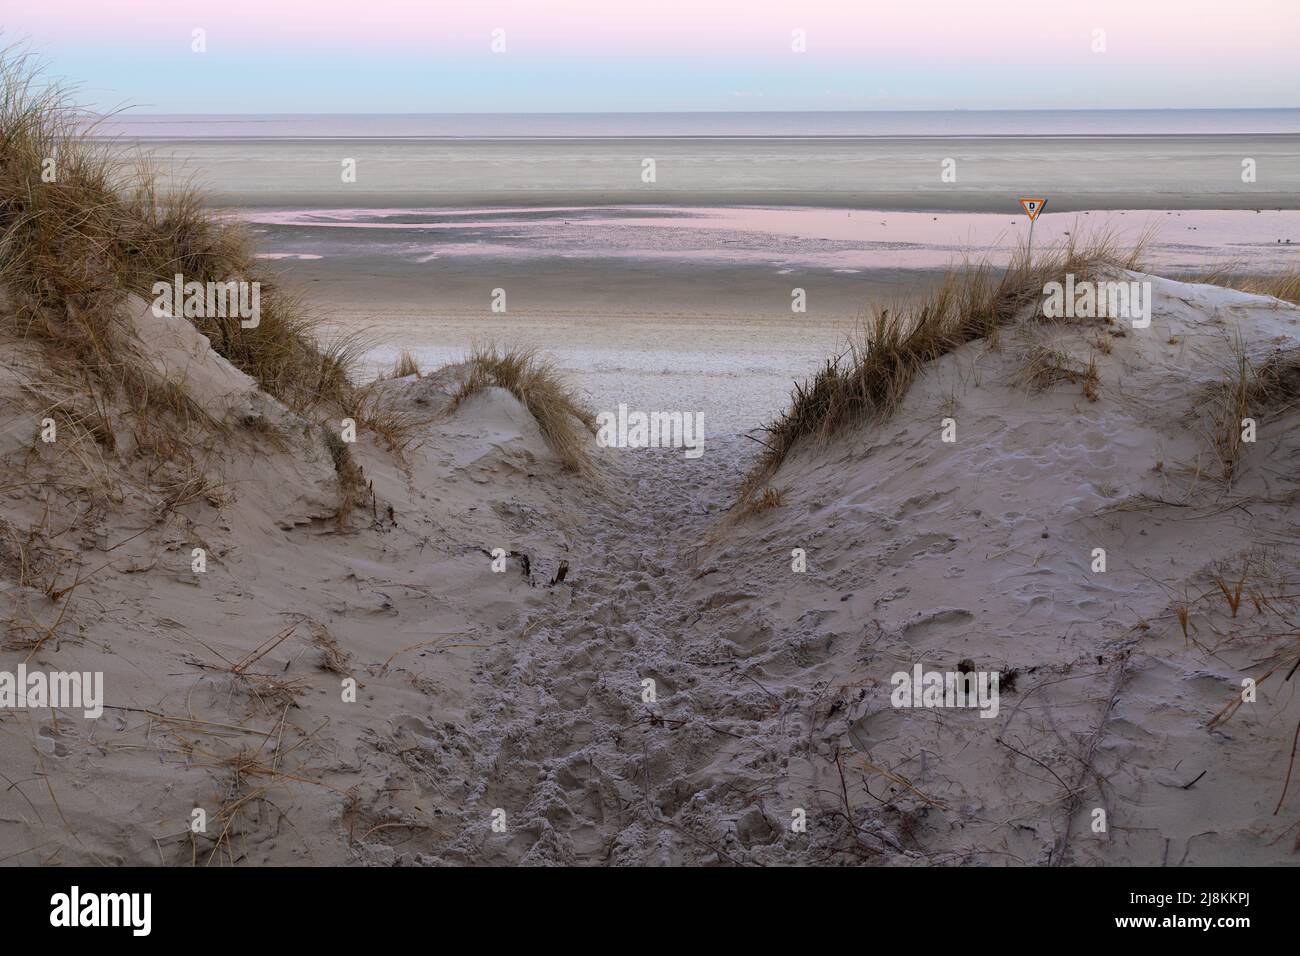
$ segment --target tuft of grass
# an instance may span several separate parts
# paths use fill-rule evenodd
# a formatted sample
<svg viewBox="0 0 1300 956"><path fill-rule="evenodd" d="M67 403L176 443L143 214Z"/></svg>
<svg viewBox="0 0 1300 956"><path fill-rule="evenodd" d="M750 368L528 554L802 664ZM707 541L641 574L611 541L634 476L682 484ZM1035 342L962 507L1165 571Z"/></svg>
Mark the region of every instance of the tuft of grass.
<svg viewBox="0 0 1300 956"><path fill-rule="evenodd" d="M1125 251L1110 234L1080 240L1075 234L1059 246L1031 255L1022 245L1005 268L994 267L988 260L966 261L946 273L936 289L923 301L900 308L877 308L842 356L829 360L811 381L796 384L789 407L767 427L766 446L746 487L751 490L776 469L795 446L805 442L822 443L849 425L886 421L897 410L919 372L928 364L971 341L995 337L1001 329L1021 320L1040 317L1044 285L1072 273L1079 280L1092 278L1104 266L1137 269L1149 235Z"/></svg>
<svg viewBox="0 0 1300 956"><path fill-rule="evenodd" d="M1073 358L1063 350L1035 342L1027 349L1024 358L1011 379L1016 385L1032 392L1042 392L1062 383L1079 383L1083 378L1086 370Z"/></svg>
<svg viewBox="0 0 1300 956"><path fill-rule="evenodd" d="M156 169L101 136L66 88L42 78L40 63L21 47L0 48L0 303L0 336L34 351L37 373L27 389L70 438L59 446L87 472L80 491L98 496L113 493L106 456L141 459L165 512L202 497L214 501L215 487L196 469L195 456L233 434L194 401L183 381L173 381L155 367L124 310L129 294L152 302L154 283L172 283L178 273L187 282L256 282L259 287L259 323L244 329L239 317L176 318L192 323L218 353L291 408L318 421L353 412L360 426L372 427L398 451L408 445L411 423L352 381L364 347L358 336L326 339L318 318L257 259L254 242L245 227L210 208L192 183L164 190ZM342 491L341 521L360 496L361 474L348 453L331 445Z"/></svg>
<svg viewBox="0 0 1300 956"><path fill-rule="evenodd" d="M574 425L575 419L591 433L597 432L594 413L583 405L552 363L541 358L531 349L504 349L488 344L475 347L466 360L468 370L458 390L453 395L447 413L454 412L466 399L488 387L500 387L512 393L532 414L547 444L558 456L567 470L578 472L587 470L589 466L583 435Z"/></svg>
<svg viewBox="0 0 1300 956"><path fill-rule="evenodd" d="M432 420L432 416L420 414L390 389L384 388L385 380L380 379L365 387L353 389L343 412L381 440L400 461L406 452L419 443L422 431Z"/></svg>
<svg viewBox="0 0 1300 956"><path fill-rule="evenodd" d="M1239 610L1244 582L1244 577L1234 584L1231 588L1223 578L1217 578L1215 582L1219 587L1227 602L1231 611L1231 617L1236 618Z"/></svg>
<svg viewBox="0 0 1300 956"><path fill-rule="evenodd" d="M336 431L326 426L321 426L321 432L327 448L330 454L339 483L340 503L337 513L337 519L340 530L346 527L348 519L363 495L365 488L365 480L360 468L356 463L349 446Z"/></svg>
<svg viewBox="0 0 1300 956"><path fill-rule="evenodd" d="M1300 404L1300 349L1277 349L1255 368L1249 399L1271 419Z"/></svg>
<svg viewBox="0 0 1300 956"><path fill-rule="evenodd" d="M1246 273L1238 265L1228 262L1193 277L1189 281L1219 286L1253 294L1272 296L1291 303L1300 304L1300 272L1258 273Z"/></svg>
<svg viewBox="0 0 1300 956"><path fill-rule="evenodd" d="M1242 450L1242 436L1243 422L1249 415L1252 369L1244 344L1239 335L1235 341L1234 356L1235 362L1231 373L1215 388L1212 398L1212 443L1220 465L1220 476L1225 485L1230 486L1238 472Z"/></svg>
<svg viewBox="0 0 1300 956"><path fill-rule="evenodd" d="M409 350L403 349L389 377L395 379L412 376L421 377L421 370L417 361Z"/></svg>
<svg viewBox="0 0 1300 956"><path fill-rule="evenodd" d="M1211 389L1208 396L1211 443L1220 465L1219 478L1229 488L1239 473L1244 443L1242 437L1244 419L1253 418L1258 426L1300 404L1300 349L1276 350L1261 362L1253 363L1239 334L1232 345L1233 364L1227 375Z"/></svg>
<svg viewBox="0 0 1300 956"><path fill-rule="evenodd" d="M1175 614L1184 636L1186 642L1189 638L1189 622L1190 624L1189 610L1185 602L1180 602L1174 606L1174 610Z"/></svg>
<svg viewBox="0 0 1300 956"><path fill-rule="evenodd" d="M1091 353L1087 364L1080 380L1083 394L1090 402L1096 402L1099 396L1100 382L1100 376L1095 353Z"/></svg>
<svg viewBox="0 0 1300 956"><path fill-rule="evenodd" d="M737 516L741 518L745 518L785 506L787 502L785 489L767 486L761 490L746 497L740 505Z"/></svg>
<svg viewBox="0 0 1300 956"><path fill-rule="evenodd" d="M152 284L181 274L186 281L257 281L260 287L260 324L243 329L238 318L190 318L219 354L255 379L263 389L300 411L347 398L359 348L354 341L321 342L316 319L259 264L246 229L206 207L202 193L189 184L163 193L156 171L143 161L127 159L118 144L99 139L65 88L42 79L40 65L29 52L12 47L0 51L0 283L9 295L11 308L0 319L0 330L47 347L61 360L58 365L86 370L105 391L134 380L136 396L151 396L150 372L127 347L128 335L118 311L127 292L152 300Z"/></svg>

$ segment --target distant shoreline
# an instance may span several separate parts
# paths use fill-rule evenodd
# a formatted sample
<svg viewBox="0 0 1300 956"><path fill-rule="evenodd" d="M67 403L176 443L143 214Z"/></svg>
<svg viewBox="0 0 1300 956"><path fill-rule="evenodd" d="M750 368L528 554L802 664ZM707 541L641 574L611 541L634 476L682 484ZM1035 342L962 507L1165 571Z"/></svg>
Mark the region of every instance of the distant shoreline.
<svg viewBox="0 0 1300 956"><path fill-rule="evenodd" d="M98 123L108 134L181 139L235 134L308 138L355 136L375 139L423 137L482 138L550 137L565 138L707 137L841 137L1130 135L1155 137L1186 134L1233 135L1300 134L1300 108L1114 109L1059 109L809 110L805 111L729 110L712 111L540 112L182 114L123 111L104 116L86 114L87 123Z"/></svg>
<svg viewBox="0 0 1300 956"><path fill-rule="evenodd" d="M708 136L404 138L201 137L189 139L117 139L124 161L144 159L158 167L164 181L200 185L215 206L323 208L476 208L621 205L696 206L762 206L945 212L1019 212L1019 196L1050 196L1052 211L1300 209L1300 134L1207 132L1193 135L1129 135L1122 126L1103 135L887 136L870 137Z"/></svg>
<svg viewBox="0 0 1300 956"><path fill-rule="evenodd" d="M217 208L308 208L481 209L624 206L821 208L858 211L952 213L1022 213L1011 192L992 194L956 194L939 190L910 193L863 190L843 193L772 190L759 192L737 191L656 190L651 198L644 190L627 189L595 193L578 191L530 192L447 192L313 191L264 193L208 191L208 204ZM1300 211L1300 194L1287 192L1198 194L1102 193L1063 193L1048 189L1052 212L1184 211L1199 210L1252 211Z"/></svg>

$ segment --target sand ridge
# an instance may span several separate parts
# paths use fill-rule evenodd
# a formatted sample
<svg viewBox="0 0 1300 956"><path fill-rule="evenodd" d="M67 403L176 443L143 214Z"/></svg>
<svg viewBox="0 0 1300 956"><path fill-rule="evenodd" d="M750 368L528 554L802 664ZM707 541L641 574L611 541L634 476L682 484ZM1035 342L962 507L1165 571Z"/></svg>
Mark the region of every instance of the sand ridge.
<svg viewBox="0 0 1300 956"><path fill-rule="evenodd" d="M365 434L352 449L365 489L341 525L337 477L324 431L251 387L185 325L153 331L140 301L126 302L124 315L167 368L186 368L233 431L205 459L206 491L171 500L108 455L109 492L87 497L81 459L26 439L43 405L30 389L33 354L5 345L5 575L1 593L10 630L0 665L103 671L107 702L101 722L68 710L1 711L0 858L29 863L481 865L1251 863L1292 861L1297 792L1284 790L1280 767L1300 712L1281 665L1294 657L1294 635L1279 623L1295 599L1295 408L1270 411L1230 488L1213 480L1203 399L1226 372L1238 333L1254 363L1298 342L1298 310L1274 299L1132 275L1154 285L1154 321L1144 332L1107 322L1030 323L955 351L924 371L894 419L797 452L771 480L785 504L744 518L729 511L757 445L742 436L709 435L700 460L671 449L590 448L590 474L565 473L522 403L493 387L449 410L462 369L384 382L384 399L422 418L420 440L400 455ZM889 676L918 664L946 670L966 661L1004 677L999 714L892 707ZM1072 380L1032 393L1015 381L1027 352L1044 344L1099 367L1095 402ZM1247 674L1259 679L1258 699L1220 716ZM957 442L938 440L943 417L957 422ZM1110 557L1104 574L1089 569L1096 546ZM194 546L208 552L208 571L191 570ZM806 551L807 571L793 569L793 549Z"/></svg>

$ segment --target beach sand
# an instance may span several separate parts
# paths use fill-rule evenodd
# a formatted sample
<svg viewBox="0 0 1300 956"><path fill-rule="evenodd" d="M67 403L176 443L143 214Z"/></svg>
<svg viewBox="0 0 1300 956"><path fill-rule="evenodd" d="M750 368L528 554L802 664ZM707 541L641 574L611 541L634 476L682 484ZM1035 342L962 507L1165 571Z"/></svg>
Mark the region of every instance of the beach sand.
<svg viewBox="0 0 1300 956"><path fill-rule="evenodd" d="M421 418L419 441L399 456L368 432L351 449L368 489L343 525L328 441L214 354L190 325L152 318L145 302L127 301L122 317L159 368L183 372L190 393L234 429L207 462L207 492L169 503L144 490L127 470L106 473L123 492L67 533L50 519L50 493L86 480L83 461L30 440L32 351L6 347L2 376L5 473L27 476L3 492L6 527L27 528L28 577L0 585L17 637L0 655L4 666L103 672L106 716L26 708L0 712L0 760L7 774L0 857L17 863L250 864L1180 864L1289 863L1299 795L1281 780L1298 704L1280 677L1295 648L1277 616L1294 613L1296 408L1262 412L1259 442L1245 451L1228 499L1209 471L1204 396L1227 374L1238 335L1254 363L1300 345L1300 310L1271 298L1116 273L1154 286L1153 324L1145 332L1100 322L1034 324L960 348L924 370L894 419L800 451L768 479L786 503L748 518L728 512L757 446L737 436L708 436L702 459L671 449L589 448L590 474L565 473L526 407L494 387L451 409L461 369L387 382L384 401ZM1005 678L998 713L891 706L891 675L918 665L950 670L963 662ZM1033 394L1013 382L1024 350L1038 343L1099 364L1096 402L1068 380ZM1216 724L1249 675L1259 680L1258 700ZM54 556L57 581L81 572L73 592L41 586ZM1214 581L1245 582L1237 610ZM942 417L958 422L957 442L940 442ZM1097 546L1110 554L1105 573L1089 570ZM193 547L208 550L207 571L193 572Z"/></svg>
<svg viewBox="0 0 1300 956"><path fill-rule="evenodd" d="M647 409L689 409L704 413L711 434L732 433L757 427L780 411L796 378L807 376L842 349L863 315L862 293L869 283L827 273L819 276L807 313L791 313L791 280L762 270L703 265L685 272L674 263L499 262L492 264L463 260L417 271L395 265L391 260L351 261L341 268L331 260L295 262L285 269L340 336L365 330L368 371L389 371L402 351L410 351L425 367L461 360L474 343L492 342L544 349L595 409L614 409L620 402ZM902 297L905 277L896 285L883 278L870 283L882 296ZM507 314L491 312L492 289L506 289Z"/></svg>
<svg viewBox="0 0 1300 956"><path fill-rule="evenodd" d="M759 8L656 18L558 4L534 24L519 3L490 23L473 13L351 9L339 18L237 5L226 24L99 12L0 53L0 775L0 865L36 867L953 866L1115 867L1296 866L1300 848L1300 109L958 109L962 105L1285 103L1286 23L1258 17L1037 18L1009 31L981 6L946 32L924 12L838 24L828 8L797 26ZM1136 877L1108 902L1058 893L1059 930L1146 910L1145 894L1250 889ZM959 931L1017 929L1023 898L974 916L953 892L913 907L957 911ZM206 909L236 918L270 901L159 898L160 931ZM149 114L111 108L117 90L173 109L360 109L362 113ZM1128 307L1048 313L1058 283ZM289 917L329 928L354 915L346 898ZM54 74L93 48L85 99ZM156 283L200 287L184 305L148 300ZM230 289L262 304L237 317L218 298Z"/></svg>
<svg viewBox="0 0 1300 956"><path fill-rule="evenodd" d="M499 210L243 210L277 271L297 288L337 335L364 334L368 374L390 370L403 350L429 367L460 360L477 341L539 347L555 360L593 407L695 410L704 413L709 433L730 435L758 428L784 409L792 387L845 350L847 341L875 309L903 307L932 288L947 267L966 258L1002 264L1029 235L1024 214L1008 215L771 208L708 208L658 206ZM1043 246L1109 232L1123 246L1153 234L1146 259L1163 274L1196 275L1230 262L1242 271L1300 269L1300 211L1121 211L1042 215L1035 226L1035 241ZM505 312L492 308L497 288L505 292ZM805 311L792 311L797 288Z"/></svg>
<svg viewBox="0 0 1300 956"><path fill-rule="evenodd" d="M1283 674L1295 656L1297 408L1264 404L1230 481L1219 473L1215 407L1239 344L1254 369L1300 348L1300 309L1276 299L1160 277L1215 270L1297 271L1300 211L1142 207L1125 191L1096 193L1127 208L1048 212L1035 223L1035 248L1108 233L1122 249L1154 229L1145 273L1107 273L1154 289L1150 327L1104 321L1018 322L926 364L894 415L803 445L759 481L769 507L737 503L792 388L836 358L873 309L906 307L965 257L1001 265L1030 237L1026 217L974 192L933 212L920 185L896 202L846 187L825 192L828 166L809 167L799 208L670 204L775 199L759 164L737 171L733 156L693 184L636 206L598 171L571 192L498 189L494 206L474 207L466 166L448 206L403 206L401 182L326 203L309 175L288 193L274 175L251 191L242 170L238 209L268 268L336 335L363 344L358 378L380 425L346 443L343 418L312 422L261 391L188 323L162 319L133 297L115 313L123 339L216 421L198 458L144 475L136 420L110 396L97 407L117 445L80 434L70 446L33 439L33 424L76 397L44 395L45 354L18 339L0 350L0 529L0 595L9 632L0 667L103 674L104 714L95 720L70 707L0 709L0 860L21 864L352 865L1173 865L1291 863L1300 788L1287 787L1281 768L1300 714ZM626 408L703 416L703 449L602 447L572 418L587 468L567 470L523 394L490 385L465 396L467 351L484 342L539 350L595 413ZM896 705L893 683L916 668L1000 675L995 710ZM1041 388L1020 380L1033 354L1063 363ZM496 173L523 176L517 144ZM390 377L403 351L422 374ZM1243 678L1258 681L1258 697L1239 706ZM708 174L745 187L719 193Z"/></svg>

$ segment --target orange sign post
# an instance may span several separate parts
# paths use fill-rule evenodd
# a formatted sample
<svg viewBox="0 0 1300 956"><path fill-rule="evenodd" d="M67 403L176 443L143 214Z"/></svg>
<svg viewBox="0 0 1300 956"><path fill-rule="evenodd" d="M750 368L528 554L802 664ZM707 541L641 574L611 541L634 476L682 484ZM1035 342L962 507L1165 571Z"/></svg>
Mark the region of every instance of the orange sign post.
<svg viewBox="0 0 1300 956"><path fill-rule="evenodd" d="M1045 197L1029 197L1018 200L1031 220L1031 225L1027 247L1027 258L1031 258L1033 229L1034 223L1046 205L1047 201Z"/></svg>

